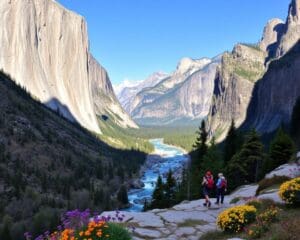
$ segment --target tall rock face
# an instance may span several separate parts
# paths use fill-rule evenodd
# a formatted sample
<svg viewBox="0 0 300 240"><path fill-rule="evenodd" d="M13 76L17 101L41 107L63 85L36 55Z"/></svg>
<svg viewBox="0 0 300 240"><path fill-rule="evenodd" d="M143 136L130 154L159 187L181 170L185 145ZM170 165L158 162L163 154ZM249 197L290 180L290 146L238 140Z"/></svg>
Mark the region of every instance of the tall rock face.
<svg viewBox="0 0 300 240"><path fill-rule="evenodd" d="M285 30L285 26L284 22L280 19L275 18L269 21L264 29L263 36L259 44L260 49L268 53L268 58L267 60L275 57L279 42Z"/></svg>
<svg viewBox="0 0 300 240"><path fill-rule="evenodd" d="M135 121L142 124L151 125L158 125L180 123L181 121L192 120L205 117L208 112L210 100L212 95L213 85L216 69L220 62L220 57L211 60L206 58L195 60L188 58L183 58L179 63L175 71L168 77L159 82L155 86L143 89L135 96L132 102L132 108L131 115Z"/></svg>
<svg viewBox="0 0 300 240"><path fill-rule="evenodd" d="M91 89L94 106L95 112L98 117L104 116L113 118L112 120L118 125L125 128L129 127L132 128L137 128L137 126L130 117L124 110L121 106L115 94L107 73L105 69L90 55L89 58L89 71L88 69L89 78L91 81Z"/></svg>
<svg viewBox="0 0 300 240"><path fill-rule="evenodd" d="M89 47L86 23L82 17L72 12L67 10L53 0L28 0L24 1L16 0L0 0L0 68L7 73L19 84L25 88L34 96L54 110L59 110L63 115L71 120L76 121L89 130L100 133L96 114L103 114L98 106L102 100L94 97L92 90L96 85L112 102L116 101L106 72L93 58L89 52ZM122 122L126 125L136 126L133 122L127 119ZM116 107L113 112L122 112L121 107L116 103Z"/></svg>
<svg viewBox="0 0 300 240"><path fill-rule="evenodd" d="M237 44L231 53L225 53L222 58L221 66L218 68L215 80L212 101L207 121L209 133L214 136L219 140L224 138L231 123L232 119L234 119L237 126L241 125L245 119L247 110L251 97L253 88L256 81L261 78L265 70L264 62L267 54L256 46Z"/></svg>
<svg viewBox="0 0 300 240"><path fill-rule="evenodd" d="M287 19L285 23L278 19L274 19L268 22L258 49L251 49L252 56L239 58L244 54L236 54L234 49L232 56L234 60L230 65L235 67L227 67L226 60L227 55L224 55L222 66L219 70L216 79L213 100L208 120L208 126L209 132L220 140L224 138L231 120L234 119L238 127L242 125L242 128L247 129L254 127L261 132L270 132L276 129L282 122L287 123L290 119L293 106L299 94L299 74L300 54L299 50L300 30L300 0L292 0L290 5ZM250 62L257 70L255 74L247 69ZM237 69L239 65L246 69L240 72L243 76L238 73Z"/></svg>
<svg viewBox="0 0 300 240"><path fill-rule="evenodd" d="M255 128L261 132L271 132L277 129L281 122L285 124L289 123L294 105L298 97L300 97L300 42L298 42L288 53L279 59L270 63L268 71L260 81L256 84L251 101L248 109L246 121L243 125L243 128Z"/></svg>
<svg viewBox="0 0 300 240"><path fill-rule="evenodd" d="M125 82L115 87L117 94L119 100L124 109L129 113L131 113L133 109L133 102L136 95L137 94L144 89L153 87L157 84L162 80L168 77L169 75L163 72L155 72L143 81L135 82Z"/></svg>
<svg viewBox="0 0 300 240"><path fill-rule="evenodd" d="M276 57L278 58L284 55L297 43L300 38L300 0L292 0L292 1L289 7L289 11L287 19L285 25L285 30L283 35L279 41L278 46L276 53Z"/></svg>

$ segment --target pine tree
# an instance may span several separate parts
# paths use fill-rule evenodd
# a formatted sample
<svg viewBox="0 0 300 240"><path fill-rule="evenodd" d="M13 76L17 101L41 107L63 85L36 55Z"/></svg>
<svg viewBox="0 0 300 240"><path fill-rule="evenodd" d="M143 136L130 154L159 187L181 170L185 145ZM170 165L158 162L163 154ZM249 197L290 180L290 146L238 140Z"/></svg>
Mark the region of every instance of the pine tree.
<svg viewBox="0 0 300 240"><path fill-rule="evenodd" d="M210 171L214 174L217 174L218 172L222 172L223 162L221 153L215 143L215 138L213 138L206 154L203 158L203 160L201 166L201 175L204 176L206 171Z"/></svg>
<svg viewBox="0 0 300 240"><path fill-rule="evenodd" d="M146 198L144 201L143 208L143 212L147 211L149 208L149 204Z"/></svg>
<svg viewBox="0 0 300 240"><path fill-rule="evenodd" d="M152 195L151 208L164 208L164 201L165 203L164 194L164 188L161 176L159 176L157 180L156 186Z"/></svg>
<svg viewBox="0 0 300 240"><path fill-rule="evenodd" d="M12 225L12 221L11 217L6 215L7 216L4 216L2 221L3 223L2 227L2 231L0 233L0 239L7 240L12 240L12 238L10 232L10 227L8 227Z"/></svg>
<svg viewBox="0 0 300 240"><path fill-rule="evenodd" d="M247 181L251 182L255 182L259 180L260 172L262 168L263 159L265 158L264 149L264 147L260 140L260 138L256 131L254 129L249 132L246 138L246 142L244 144L240 153L241 161L244 161L246 165L247 177Z"/></svg>
<svg viewBox="0 0 300 240"><path fill-rule="evenodd" d="M226 188L230 191L233 190L237 187L247 183L247 178L246 163L241 161L241 158L240 153L238 153L234 155L229 162L226 168L226 174L228 183L228 187Z"/></svg>
<svg viewBox="0 0 300 240"><path fill-rule="evenodd" d="M208 134L206 130L205 120L202 120L201 125L199 128L199 131L197 131L198 137L197 135L196 141L193 147L194 147L196 154L197 155L193 158L193 162L192 160L194 166L198 167L200 166L202 157L207 153L208 146L207 145Z"/></svg>
<svg viewBox="0 0 300 240"><path fill-rule="evenodd" d="M235 126L235 124L234 120L232 120L231 125L226 138L225 140L224 149L224 163L227 164L234 155L238 152L239 144L239 138L237 130Z"/></svg>
<svg viewBox="0 0 300 240"><path fill-rule="evenodd" d="M101 161L99 161L98 165L97 163L96 171L96 175L98 179L102 180L104 176L103 175L103 166Z"/></svg>
<svg viewBox="0 0 300 240"><path fill-rule="evenodd" d="M168 207L173 206L171 205L175 203L175 193L176 181L173 176L173 174L171 170L170 169L167 176L167 180L165 186L164 184L165 194L166 207Z"/></svg>
<svg viewBox="0 0 300 240"><path fill-rule="evenodd" d="M265 157L263 150L263 145L260 140L259 136L255 130L251 130L249 134L246 136L246 140L242 147L241 151L233 156L228 165L227 169L227 173L228 179L232 182L232 186L236 185L236 186L250 182L254 182L258 181L261 175L262 165L263 160Z"/></svg>
<svg viewBox="0 0 300 240"><path fill-rule="evenodd" d="M108 169L108 175L110 180L114 178L114 169L112 164L109 164Z"/></svg>
<svg viewBox="0 0 300 240"><path fill-rule="evenodd" d="M180 202L184 200L188 200L188 182L188 178L187 169L185 168L183 168L181 177L181 181L178 185L177 187L176 198L176 202Z"/></svg>
<svg viewBox="0 0 300 240"><path fill-rule="evenodd" d="M286 134L282 128L280 127L278 130L276 135L272 142L271 141L269 152L269 157L264 166L265 173L270 171L283 164L287 163L291 158L294 152L295 148L293 142L290 137Z"/></svg>
<svg viewBox="0 0 300 240"><path fill-rule="evenodd" d="M127 189L124 185L122 185L117 194L117 197L118 201L122 203L123 204L127 204L129 203Z"/></svg>
<svg viewBox="0 0 300 240"><path fill-rule="evenodd" d="M103 190L101 187L100 189L96 189L94 195L94 203L97 207L98 206L103 203Z"/></svg>
<svg viewBox="0 0 300 240"><path fill-rule="evenodd" d="M124 167L119 166L117 169L117 176L119 176L123 184L125 176L124 172L125 172L123 168Z"/></svg>
<svg viewBox="0 0 300 240"><path fill-rule="evenodd" d="M298 147L300 147L300 123L300 98L299 96L294 106L291 118L290 127L290 131L291 135L297 146Z"/></svg>

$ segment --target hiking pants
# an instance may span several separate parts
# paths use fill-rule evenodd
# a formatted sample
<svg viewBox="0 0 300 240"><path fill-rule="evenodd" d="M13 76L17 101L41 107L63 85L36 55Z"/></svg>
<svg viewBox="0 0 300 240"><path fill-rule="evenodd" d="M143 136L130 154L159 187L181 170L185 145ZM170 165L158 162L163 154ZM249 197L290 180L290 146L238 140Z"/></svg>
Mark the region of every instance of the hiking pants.
<svg viewBox="0 0 300 240"><path fill-rule="evenodd" d="M218 204L221 199L221 201L222 205L224 201L224 199L225 189L223 188L217 188L217 194L216 198L217 196L216 201Z"/></svg>

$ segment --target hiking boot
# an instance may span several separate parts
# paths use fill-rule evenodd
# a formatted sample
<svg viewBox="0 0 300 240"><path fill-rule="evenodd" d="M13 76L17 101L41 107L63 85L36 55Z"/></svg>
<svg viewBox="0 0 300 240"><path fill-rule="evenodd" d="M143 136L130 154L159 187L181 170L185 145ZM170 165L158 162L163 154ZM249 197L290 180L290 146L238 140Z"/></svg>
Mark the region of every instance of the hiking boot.
<svg viewBox="0 0 300 240"><path fill-rule="evenodd" d="M207 203L203 203L203 206L207 206Z"/></svg>

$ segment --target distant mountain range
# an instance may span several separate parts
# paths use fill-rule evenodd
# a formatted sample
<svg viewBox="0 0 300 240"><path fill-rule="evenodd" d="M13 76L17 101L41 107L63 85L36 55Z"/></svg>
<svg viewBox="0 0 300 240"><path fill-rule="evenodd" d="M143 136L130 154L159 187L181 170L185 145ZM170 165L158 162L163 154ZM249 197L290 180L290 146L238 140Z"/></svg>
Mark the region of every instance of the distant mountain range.
<svg viewBox="0 0 300 240"><path fill-rule="evenodd" d="M289 122L293 106L296 100L300 96L299 71L299 51L298 42L300 38L300 0L292 0L289 8L287 20L273 19L268 22L264 30L262 40L256 44L236 44L231 52L226 52L213 59L204 58L197 60L186 58L182 59L174 72L164 78L156 78L155 84L142 88L132 87L123 88L117 95L125 109L137 123L147 125L159 125L187 122L207 118L207 126L210 136L214 136L221 141L225 136L232 120L235 120L236 125L246 128L256 127L260 132L270 132L275 130L280 124ZM139 86L144 84L140 81Z"/></svg>
<svg viewBox="0 0 300 240"><path fill-rule="evenodd" d="M171 74L167 74L155 73L136 87L128 87L121 90L117 96L125 109L137 123L144 125L156 125L171 124L177 122L196 119L205 117L208 113L216 68L220 63L221 56L212 59L204 58L196 60L188 58L183 58L179 63L175 71Z"/></svg>

